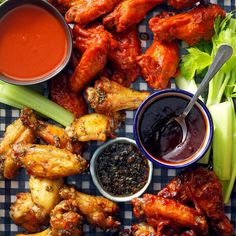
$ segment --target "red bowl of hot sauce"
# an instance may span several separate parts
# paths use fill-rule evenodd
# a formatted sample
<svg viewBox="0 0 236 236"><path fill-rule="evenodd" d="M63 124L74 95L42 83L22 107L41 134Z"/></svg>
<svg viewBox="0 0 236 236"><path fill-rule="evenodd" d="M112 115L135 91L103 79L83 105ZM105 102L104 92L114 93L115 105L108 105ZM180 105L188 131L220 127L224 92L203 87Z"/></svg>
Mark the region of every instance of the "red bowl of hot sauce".
<svg viewBox="0 0 236 236"><path fill-rule="evenodd" d="M48 80L60 72L67 64L70 58L72 50L72 39L69 27L60 13L51 5L48 2L40 0L9 0L0 6L0 79L15 84L21 84L26 85L39 83Z"/></svg>

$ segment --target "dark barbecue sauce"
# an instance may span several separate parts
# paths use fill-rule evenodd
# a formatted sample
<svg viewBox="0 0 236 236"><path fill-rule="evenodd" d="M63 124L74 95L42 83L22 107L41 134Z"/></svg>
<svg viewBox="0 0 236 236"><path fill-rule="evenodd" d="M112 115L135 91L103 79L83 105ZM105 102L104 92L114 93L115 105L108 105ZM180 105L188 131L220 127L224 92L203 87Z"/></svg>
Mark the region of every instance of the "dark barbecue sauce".
<svg viewBox="0 0 236 236"><path fill-rule="evenodd" d="M182 132L181 128L176 121L172 122L168 125L166 125L171 118L175 117L181 113L187 105L188 101L182 98L174 96L172 97L164 97L153 103L148 107L144 113L140 123L140 134L142 142L146 150L153 156L158 159L167 163L180 162L184 161L189 158L198 150L202 143L203 143L206 129L206 127L203 116L202 116L200 111L195 105L192 109L188 115L185 119L188 131L187 137L179 152L171 157L165 158L175 147L181 143L182 139Z"/></svg>
<svg viewBox="0 0 236 236"><path fill-rule="evenodd" d="M111 194L115 196L128 196L133 194L137 192L144 187L148 179L149 169L147 160L133 144L117 142L106 147L97 159L96 168L96 172L98 179L104 190Z"/></svg>

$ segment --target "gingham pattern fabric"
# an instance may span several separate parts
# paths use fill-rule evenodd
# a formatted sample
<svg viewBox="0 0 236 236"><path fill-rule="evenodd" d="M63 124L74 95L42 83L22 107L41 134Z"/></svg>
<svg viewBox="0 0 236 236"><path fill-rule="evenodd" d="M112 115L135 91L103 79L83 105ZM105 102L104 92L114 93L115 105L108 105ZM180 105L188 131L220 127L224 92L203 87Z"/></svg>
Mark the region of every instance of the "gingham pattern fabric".
<svg viewBox="0 0 236 236"><path fill-rule="evenodd" d="M23 169L21 170L17 178L11 181L9 180L0 180L0 236L12 236L19 232L23 232L23 229L16 226L11 220L9 216L9 210L11 203L15 201L17 192L25 192L29 190L28 181L28 176ZM147 191L149 193L155 193L159 190L169 181L174 177L175 177L178 171L171 169L160 168L154 165L154 169L152 181ZM76 184L79 189L84 192L89 194L100 195L93 183L89 172L83 174L75 176L71 176L66 179L67 183ZM6 126L8 125L19 116L19 110L0 104L0 137L3 136ZM139 26L141 44L143 51L151 44L153 37L148 27L147 23L149 18L155 15L165 7L158 7L148 15L144 21ZM132 211L132 207L130 203L120 203L120 212L118 216L121 221L122 226L126 228L136 221ZM131 111L127 111L126 116L126 125L118 130L118 136L125 136L133 139L133 129L132 125L135 112ZM236 230L236 186L235 186L231 197L231 201L225 208L226 213ZM84 236L94 236L111 235L111 233L106 233L101 230L89 225L84 225ZM227 11L235 10L236 6L236 0L220 0L211 2L217 3ZM92 143L84 154L85 157L89 160L93 153L96 149L97 145L101 145L101 143ZM134 89L143 90L148 89L146 83L140 78L133 86ZM171 87L175 86L172 81ZM46 89L44 93L47 94ZM42 86L45 88L45 84Z"/></svg>

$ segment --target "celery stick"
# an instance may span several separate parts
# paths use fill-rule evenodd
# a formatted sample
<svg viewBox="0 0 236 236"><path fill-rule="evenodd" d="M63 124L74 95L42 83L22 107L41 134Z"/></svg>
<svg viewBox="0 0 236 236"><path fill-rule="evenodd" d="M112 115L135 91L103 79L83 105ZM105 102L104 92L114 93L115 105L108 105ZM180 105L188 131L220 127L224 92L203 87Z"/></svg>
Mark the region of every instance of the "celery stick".
<svg viewBox="0 0 236 236"><path fill-rule="evenodd" d="M209 107L210 113L211 113L214 125L214 129L213 144L212 143L213 151L213 169L216 174L219 178L219 179L224 181L230 179L231 169L232 142L232 123L233 113L231 105L232 104L228 101L222 103L216 104Z"/></svg>
<svg viewBox="0 0 236 236"><path fill-rule="evenodd" d="M28 107L49 118L56 121L61 124L61 125L66 126L70 125L73 121L74 120L74 116L73 114L62 107L36 92L35 92L28 88L23 86L19 86L6 83L1 81L0 90L0 98L3 103L5 99L5 103L10 105L17 105L17 104L21 105L25 107Z"/></svg>

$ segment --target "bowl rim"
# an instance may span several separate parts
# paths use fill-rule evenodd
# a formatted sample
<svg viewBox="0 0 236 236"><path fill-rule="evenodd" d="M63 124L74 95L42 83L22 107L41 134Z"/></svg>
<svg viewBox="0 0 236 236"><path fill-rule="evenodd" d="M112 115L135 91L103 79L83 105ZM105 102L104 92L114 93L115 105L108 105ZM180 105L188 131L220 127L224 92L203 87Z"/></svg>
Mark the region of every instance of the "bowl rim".
<svg viewBox="0 0 236 236"><path fill-rule="evenodd" d="M162 162L159 160L153 157L145 150L140 139L138 129L138 119L140 114L144 108L144 107L149 101L155 97L157 97L164 94L175 93L177 96L182 94L183 95L187 96L190 98L194 96L193 94L187 91L176 88L177 89L168 89L157 91L152 94L142 102L142 103L137 110L135 114L133 126L133 131L135 139L136 142L139 148L148 159L154 163L162 167L173 169L177 169L186 167L191 165L198 161L206 154L210 147L212 142L214 128L212 118L208 109L204 103L199 99L198 98L197 103L201 108L204 113L207 120L207 124L209 124L209 136L205 138L207 138L207 140L204 145L200 153L197 153L196 157L191 158L190 160L183 163L177 164L179 163L170 164Z"/></svg>
<svg viewBox="0 0 236 236"><path fill-rule="evenodd" d="M114 196L103 189L101 185L98 180L95 169L96 161L96 160L101 152L108 146L112 144L117 142L121 142L130 143L134 145L139 149L139 148L136 143L135 140L125 137L117 137L117 138L110 140L99 147L97 148L92 157L90 161L90 171L92 179L94 184L102 195L107 198L115 202L126 202L130 201L134 198L136 198L142 195L146 190L151 182L153 174L153 166L152 162L148 159L147 160L149 169L148 178L146 183L143 188L134 194L127 196L120 197L118 196Z"/></svg>
<svg viewBox="0 0 236 236"><path fill-rule="evenodd" d="M20 0L22 1L16 0L9 0L0 4L0 12L5 11L2 15L0 13L0 18L2 17L6 14L11 10L22 5L27 4L35 5L42 8L46 10L56 18L60 23L66 35L67 47L64 60L60 63L57 67L53 68L49 74L43 75L33 78L33 80L27 81L21 81L7 76L1 73L0 74L0 80L4 81L11 84L18 85L32 85L41 83L46 81L56 76L57 75L66 67L70 60L72 54L73 46L73 42L70 28L69 26L62 15L53 5L46 1L42 0Z"/></svg>

